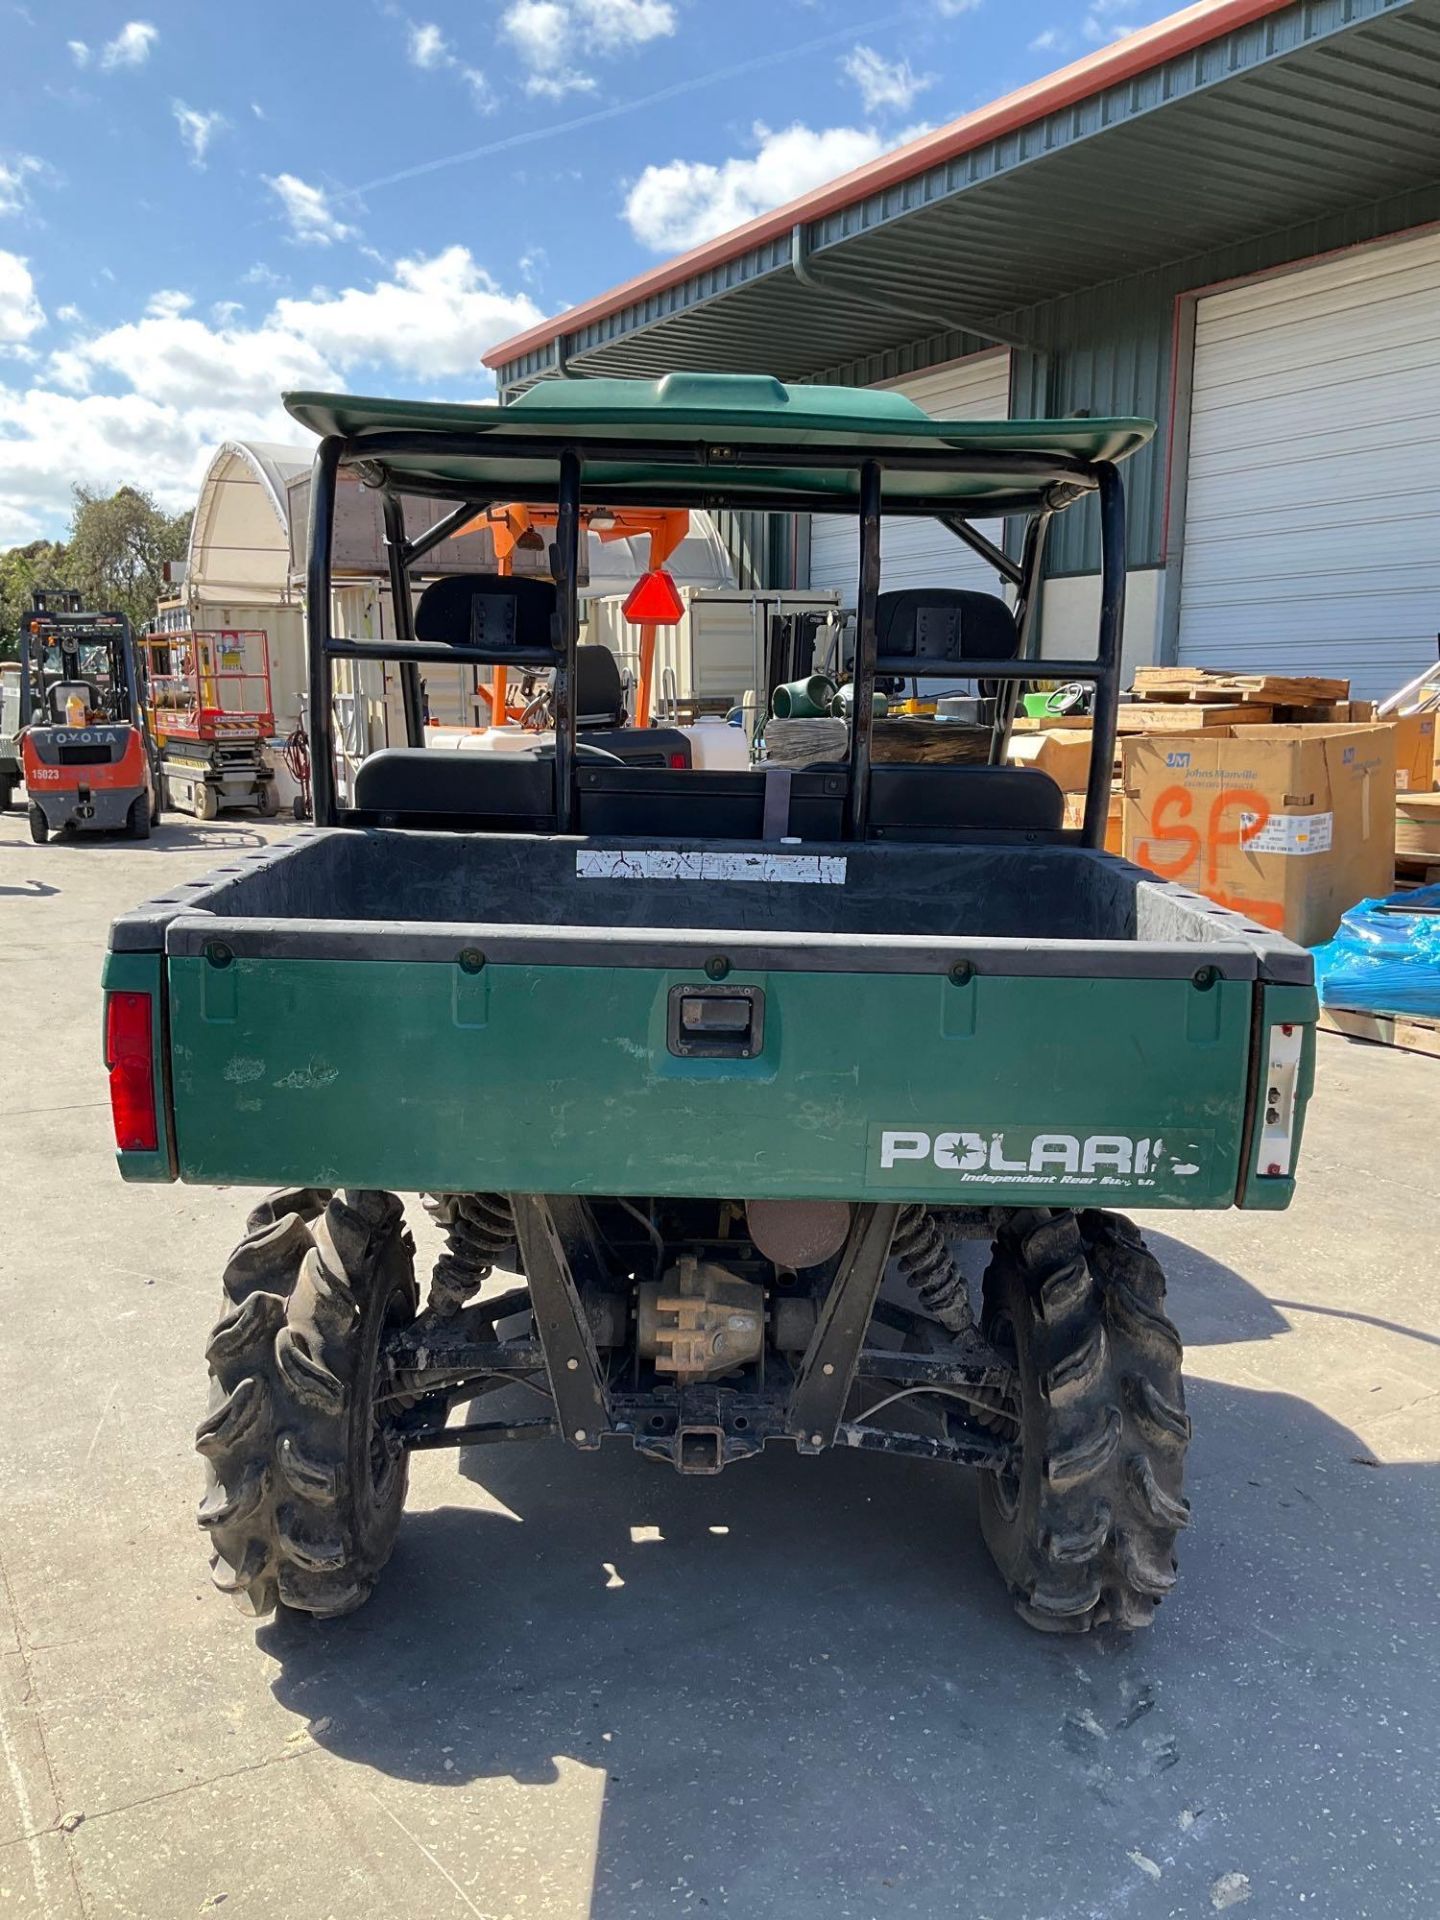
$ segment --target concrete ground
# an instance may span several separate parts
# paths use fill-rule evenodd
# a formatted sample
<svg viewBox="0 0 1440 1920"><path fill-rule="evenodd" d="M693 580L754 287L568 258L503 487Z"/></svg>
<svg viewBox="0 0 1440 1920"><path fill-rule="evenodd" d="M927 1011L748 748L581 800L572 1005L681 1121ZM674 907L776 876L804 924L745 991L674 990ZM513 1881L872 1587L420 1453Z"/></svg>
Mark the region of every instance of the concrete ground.
<svg viewBox="0 0 1440 1920"><path fill-rule="evenodd" d="M190 1438L205 1397L202 1350L244 1193L122 1186L113 1169L99 1042L99 959L111 914L279 828L170 826L150 844L30 845L20 814L0 818L0 1089L5 1117L0 1246L0 1913L8 1920L221 1915L227 1920L572 1920L731 1913L749 1920L1088 1920L1244 1912L1247 1920L1433 1920L1440 1911L1437 1805L1440 1336L1440 1063L1324 1037L1300 1200L1290 1215L1153 1216L1189 1356L1194 1511L1177 1595L1134 1643L1037 1637L1014 1618L981 1546L967 1474L868 1456L768 1457L712 1480L685 1480L620 1451L581 1457L557 1445L419 1456L398 1550L372 1604L345 1622L245 1622L212 1588L192 1512L200 1477Z"/></svg>

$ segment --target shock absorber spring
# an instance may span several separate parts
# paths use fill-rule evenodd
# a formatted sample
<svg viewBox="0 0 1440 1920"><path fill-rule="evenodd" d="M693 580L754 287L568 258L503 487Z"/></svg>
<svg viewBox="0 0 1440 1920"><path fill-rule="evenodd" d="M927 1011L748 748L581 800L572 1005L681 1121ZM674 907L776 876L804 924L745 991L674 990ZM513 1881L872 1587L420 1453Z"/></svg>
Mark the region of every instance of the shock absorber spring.
<svg viewBox="0 0 1440 1920"><path fill-rule="evenodd" d="M952 1332L963 1333L974 1324L965 1278L956 1267L941 1228L932 1210L916 1203L901 1209L891 1249L908 1284L915 1290L921 1304Z"/></svg>
<svg viewBox="0 0 1440 1920"><path fill-rule="evenodd" d="M437 1259L433 1269L427 1305L430 1312L439 1317L452 1316L475 1293L515 1242L514 1214L507 1195L492 1193L463 1193L423 1195L423 1206L446 1236L446 1249Z"/></svg>

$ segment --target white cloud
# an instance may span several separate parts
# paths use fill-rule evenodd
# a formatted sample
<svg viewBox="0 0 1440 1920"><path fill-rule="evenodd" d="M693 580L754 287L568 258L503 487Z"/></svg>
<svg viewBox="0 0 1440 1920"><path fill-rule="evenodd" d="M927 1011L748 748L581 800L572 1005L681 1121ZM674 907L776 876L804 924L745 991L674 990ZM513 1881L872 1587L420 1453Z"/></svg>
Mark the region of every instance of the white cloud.
<svg viewBox="0 0 1440 1920"><path fill-rule="evenodd" d="M117 376L134 395L179 409L214 409L227 405L243 409L262 409L275 403L284 387L325 385L333 375L325 354L287 329L267 324L252 330L213 326L182 311L156 311L153 304L144 316L68 348L54 370L65 386L80 392L92 391L107 376Z"/></svg>
<svg viewBox="0 0 1440 1920"><path fill-rule="evenodd" d="M623 215L637 239L654 250L668 252L699 244L825 183L877 156L886 144L874 129L841 127L815 131L799 122L778 133L757 122L752 130L756 150L751 156L733 157L719 165L679 160L646 169L628 192Z"/></svg>
<svg viewBox="0 0 1440 1920"><path fill-rule="evenodd" d="M0 158L0 217L22 213L28 208L30 183L47 171L45 163L36 157L19 152L8 159Z"/></svg>
<svg viewBox="0 0 1440 1920"><path fill-rule="evenodd" d="M677 25L675 9L669 0L573 0L572 11L588 44L602 51L623 50L645 44L654 39L673 35Z"/></svg>
<svg viewBox="0 0 1440 1920"><path fill-rule="evenodd" d="M614 57L676 32L677 20L672 0L513 0L502 17L501 29L530 71L525 82L527 93L556 99L570 92L593 91L598 81L581 63L586 56Z"/></svg>
<svg viewBox="0 0 1440 1920"><path fill-rule="evenodd" d="M1033 52L1053 52L1066 50L1069 44L1067 37L1058 29L1052 27L1044 30L1028 42L1028 49Z"/></svg>
<svg viewBox="0 0 1440 1920"><path fill-rule="evenodd" d="M310 184L290 173L283 173L275 177L265 176L265 182L279 199L289 224L291 237L296 243L326 246L355 238L358 230L342 222L331 206L329 197L323 188Z"/></svg>
<svg viewBox="0 0 1440 1920"><path fill-rule="evenodd" d="M125 24L115 38L105 45L100 56L101 68L108 71L123 68L136 68L145 64L159 35L157 29L150 23L143 21L130 21Z"/></svg>
<svg viewBox="0 0 1440 1920"><path fill-rule="evenodd" d="M214 136L228 126L227 119L217 111L206 112L194 109L177 99L172 101L172 113L193 165L203 170L207 151Z"/></svg>
<svg viewBox="0 0 1440 1920"><path fill-rule="evenodd" d="M1105 44L1124 37L1135 30L1136 22L1131 17L1135 12L1140 0L1092 0L1081 26L1083 37L1094 44Z"/></svg>
<svg viewBox="0 0 1440 1920"><path fill-rule="evenodd" d="M941 17L949 18L958 17L978 10L984 0L937 0L937 10Z"/></svg>
<svg viewBox="0 0 1440 1920"><path fill-rule="evenodd" d="M146 303L145 312L148 317L165 318L175 317L192 309L194 305L193 296L180 290L162 289L154 293Z"/></svg>
<svg viewBox="0 0 1440 1920"><path fill-rule="evenodd" d="M571 93L591 93L597 89L598 82L594 75L575 68L561 67L529 75L524 83L526 94L536 97L558 100Z"/></svg>
<svg viewBox="0 0 1440 1920"><path fill-rule="evenodd" d="M76 65L83 68L88 64L90 58L91 50L88 44L81 40L73 39L67 42L67 46Z"/></svg>
<svg viewBox="0 0 1440 1920"><path fill-rule="evenodd" d="M216 405L187 409L129 392L117 396L65 393L42 385L23 390L0 387L0 546L61 532L69 516L72 488L77 481L106 492L126 483L144 485L168 512L194 505L198 483L210 455L223 439L295 440L296 428L276 402L255 410Z"/></svg>
<svg viewBox="0 0 1440 1920"><path fill-rule="evenodd" d="M11 252L0 250L0 352L24 347L31 337L46 325L46 315L36 295L34 282L26 260Z"/></svg>
<svg viewBox="0 0 1440 1920"><path fill-rule="evenodd" d="M506 293L464 247L453 246L432 257L397 261L369 286L276 301L255 326L242 326L233 301L212 309L213 325L191 313L189 296L169 288L153 294L140 318L92 335L79 334L45 360L43 371L28 387L0 385L0 547L62 526L74 481L104 488L139 480L171 511L192 504L205 461L226 437L296 442L303 436L278 404L285 387L337 387L362 367L379 390L402 379L455 381L467 392L490 390L481 355L498 341L544 317L528 293ZM9 325L19 345L45 323L26 269L7 293L10 256L0 254L0 339Z"/></svg>
<svg viewBox="0 0 1440 1920"><path fill-rule="evenodd" d="M439 26L432 22L419 23L411 21L407 23L407 54L411 64L423 71L451 71L457 74L469 90L476 111L489 112L496 103L484 72L462 61L447 40Z"/></svg>
<svg viewBox="0 0 1440 1920"><path fill-rule="evenodd" d="M397 260L392 275L367 290L347 289L335 296L278 299L266 327L306 340L344 371L362 364L385 364L417 376L485 378L481 357L497 341L539 322L544 313L527 294L506 294L463 246L451 245L433 257Z"/></svg>
<svg viewBox="0 0 1440 1920"><path fill-rule="evenodd" d="M866 112L871 114L887 110L908 111L917 95L935 83L935 74L916 74L906 59L887 61L874 48L858 43L841 62L842 71L859 89Z"/></svg>
<svg viewBox="0 0 1440 1920"><path fill-rule="evenodd" d="M432 70L449 66L454 58L442 31L434 22L409 24L408 37L408 56L412 64L421 69Z"/></svg>

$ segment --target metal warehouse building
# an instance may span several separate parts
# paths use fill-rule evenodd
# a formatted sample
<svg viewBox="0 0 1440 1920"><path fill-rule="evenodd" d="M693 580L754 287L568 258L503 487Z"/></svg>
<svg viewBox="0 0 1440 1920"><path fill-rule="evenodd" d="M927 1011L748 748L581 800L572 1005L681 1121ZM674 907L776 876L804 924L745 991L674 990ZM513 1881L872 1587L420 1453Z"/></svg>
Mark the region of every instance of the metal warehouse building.
<svg viewBox="0 0 1440 1920"><path fill-rule="evenodd" d="M1435 659L1440 623L1440 0L1207 0L511 340L487 356L505 396L557 374L655 377L676 369L766 372L786 380L895 386L940 417L1144 414L1161 422L1154 447L1130 465L1130 573L1126 660L1350 674L1357 694L1382 695ZM854 597L854 524L745 515L730 533L757 583L835 585ZM1096 529L1089 509L1062 517L1049 549L1041 650L1057 655L1089 645L1098 593ZM980 563L939 527L894 524L882 545L885 586L964 580Z"/></svg>

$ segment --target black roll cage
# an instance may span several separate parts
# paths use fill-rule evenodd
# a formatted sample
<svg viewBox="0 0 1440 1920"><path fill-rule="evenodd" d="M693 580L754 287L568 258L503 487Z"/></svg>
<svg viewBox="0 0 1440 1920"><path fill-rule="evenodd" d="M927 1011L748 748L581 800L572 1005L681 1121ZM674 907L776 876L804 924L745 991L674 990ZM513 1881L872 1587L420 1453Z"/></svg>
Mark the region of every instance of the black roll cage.
<svg viewBox="0 0 1440 1920"><path fill-rule="evenodd" d="M962 677L1002 683L990 760L1003 761L1023 685L1037 678L1088 683L1095 687L1091 760L1081 826L1058 837L1098 849L1104 843L1118 715L1126 566L1124 489L1115 463L1063 455L879 446L858 459L854 446L702 445L680 440L570 441L393 430L323 438L315 454L310 502L306 596L314 819L321 826L350 824L355 810L338 807L334 766L333 663L338 659L389 661L399 666L408 742L423 746L419 672L421 664L497 664L489 654L465 645L419 644L414 638L410 575L419 561L497 501L559 505L554 550L560 624L554 690L557 832L574 831L576 726L572 689L579 620L578 584L583 474L586 460L715 470L718 488L645 484L648 507L857 514L860 536L849 805L850 838L868 838L881 512L935 518L1015 587L1019 646L1012 660L965 659ZM1048 528L1054 513L1091 494L1098 496L1101 539L1101 594L1097 654L1089 659L1038 659L1032 653ZM341 467L353 468L365 486L382 493L396 638L377 641L336 638L331 628L333 541L338 479ZM1023 509L1027 529L1018 562L955 511L954 495L909 494L887 504L883 497L886 472L972 475L1026 483L1036 503ZM476 489L431 473L408 475L386 463L474 457L481 448L487 461L554 464L559 470L554 483L522 478L502 490ZM750 474L797 463L859 472L858 501L817 500L812 492L754 486ZM455 509L414 539L405 534L405 495L455 499ZM608 487L603 505L617 505L630 484ZM718 484L739 469L747 473L742 488ZM987 517L1018 512L1002 501Z"/></svg>

